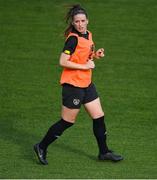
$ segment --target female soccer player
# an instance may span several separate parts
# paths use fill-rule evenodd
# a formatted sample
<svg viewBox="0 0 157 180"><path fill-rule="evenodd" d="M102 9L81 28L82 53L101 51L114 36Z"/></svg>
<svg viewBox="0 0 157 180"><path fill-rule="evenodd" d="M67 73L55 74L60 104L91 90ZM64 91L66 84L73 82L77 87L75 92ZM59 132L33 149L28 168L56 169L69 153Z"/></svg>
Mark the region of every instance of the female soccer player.
<svg viewBox="0 0 157 180"><path fill-rule="evenodd" d="M66 22L69 23L67 28L65 32L66 39L64 47L60 57L60 64L63 68L60 82L62 86L62 104L61 119L50 127L48 131L44 137L41 142L34 145L34 149L41 164L45 165L49 164L46 159L47 150L48 146L58 138L65 130L73 125L80 110L81 105L83 104L85 109L93 120L93 132L96 139L98 145L99 151L98 160L104 160L119 161L123 159L122 156L114 154L113 151L109 150L106 140L106 128L104 120L104 113L101 106L100 100L95 87L92 81L92 71L95 67L94 59L98 59L104 57L104 50L105 49L101 48L95 51L91 32L87 30L88 21L88 17L86 11L79 5L73 5L69 10L66 17Z"/></svg>

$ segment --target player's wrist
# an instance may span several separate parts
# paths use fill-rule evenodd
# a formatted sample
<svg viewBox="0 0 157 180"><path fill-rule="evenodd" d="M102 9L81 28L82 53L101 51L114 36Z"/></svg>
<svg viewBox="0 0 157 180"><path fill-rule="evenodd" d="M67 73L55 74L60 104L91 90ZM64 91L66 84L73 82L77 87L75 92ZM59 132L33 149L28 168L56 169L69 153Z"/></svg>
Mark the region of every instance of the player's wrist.
<svg viewBox="0 0 157 180"><path fill-rule="evenodd" d="M94 56L92 56L96 59L99 59L101 57L95 52L94 51Z"/></svg>

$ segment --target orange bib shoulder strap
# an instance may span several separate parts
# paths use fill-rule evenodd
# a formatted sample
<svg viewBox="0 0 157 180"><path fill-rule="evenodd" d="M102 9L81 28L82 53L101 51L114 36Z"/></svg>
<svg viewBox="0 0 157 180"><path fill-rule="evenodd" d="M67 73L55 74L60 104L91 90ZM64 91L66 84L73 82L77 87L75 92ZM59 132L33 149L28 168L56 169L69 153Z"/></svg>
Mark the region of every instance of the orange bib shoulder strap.
<svg viewBox="0 0 157 180"><path fill-rule="evenodd" d="M75 33L71 33L73 32L69 33L70 34L66 37L66 41L70 36L74 36L79 37L79 35Z"/></svg>
<svg viewBox="0 0 157 180"><path fill-rule="evenodd" d="M71 32L70 32L68 36L66 37L66 41L70 36L74 36L79 37L79 35L75 33ZM89 34L89 40L92 36L92 33L91 32L87 30L87 31Z"/></svg>

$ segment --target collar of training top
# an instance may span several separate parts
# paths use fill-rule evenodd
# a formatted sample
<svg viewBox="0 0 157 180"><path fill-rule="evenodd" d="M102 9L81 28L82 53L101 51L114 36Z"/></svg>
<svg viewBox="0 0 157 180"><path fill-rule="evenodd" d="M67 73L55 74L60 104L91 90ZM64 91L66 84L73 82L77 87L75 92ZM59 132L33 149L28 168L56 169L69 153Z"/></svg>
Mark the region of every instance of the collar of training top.
<svg viewBox="0 0 157 180"><path fill-rule="evenodd" d="M89 35L88 30L86 34L82 34L79 32L74 28L73 28L71 32L77 34L78 34L79 37L83 37L87 39L89 38Z"/></svg>

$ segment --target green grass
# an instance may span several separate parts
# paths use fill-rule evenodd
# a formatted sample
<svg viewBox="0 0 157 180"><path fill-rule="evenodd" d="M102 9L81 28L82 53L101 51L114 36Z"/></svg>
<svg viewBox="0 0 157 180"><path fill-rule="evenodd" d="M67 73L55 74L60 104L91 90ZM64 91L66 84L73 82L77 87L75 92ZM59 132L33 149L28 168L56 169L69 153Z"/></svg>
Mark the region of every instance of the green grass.
<svg viewBox="0 0 157 180"><path fill-rule="evenodd" d="M0 0L0 153L0 178L99 178L103 179L112 178L157 178L157 160L156 155L157 149L156 136L157 128L156 124L157 110L157 103L156 99L157 91L157 53L156 49L157 45L157 0L101 0L96 2L87 0L70 1L56 0ZM105 162L98 162L96 158L98 151L96 143L92 133L92 122L82 107L75 126L71 129L67 130L61 138L49 147L48 160L50 165L46 166L42 166L38 164L32 150L33 144L40 140L47 130L49 126L60 118L61 98L61 89L59 83L61 69L58 64L58 59L64 43L63 32L65 25L63 18L66 12L65 5L72 4L80 2L88 11L90 23L89 28L93 33L93 38L96 43L96 47L104 47L106 52L106 57L102 60L97 62L93 80L97 87L106 115L106 122L108 130L108 140L110 147L125 157L125 160L119 163Z"/></svg>

